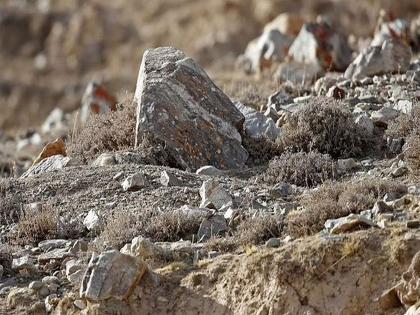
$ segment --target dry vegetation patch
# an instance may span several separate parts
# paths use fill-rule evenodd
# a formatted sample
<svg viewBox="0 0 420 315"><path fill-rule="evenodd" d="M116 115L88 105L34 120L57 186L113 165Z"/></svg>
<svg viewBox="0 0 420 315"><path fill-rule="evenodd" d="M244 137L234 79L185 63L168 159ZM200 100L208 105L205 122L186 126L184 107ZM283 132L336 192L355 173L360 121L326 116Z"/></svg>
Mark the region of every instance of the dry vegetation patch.
<svg viewBox="0 0 420 315"><path fill-rule="evenodd" d="M76 132L74 137L68 145L70 155L78 158L85 162L91 161L103 152L110 152L127 149L133 149L135 140L136 108L135 103L127 96L126 100L122 103L118 105L118 110L105 115L91 115L86 123Z"/></svg>
<svg viewBox="0 0 420 315"><path fill-rule="evenodd" d="M327 219L334 219L348 215L351 213L359 213L364 210L370 209L376 201L382 198L387 193L393 193L397 196L400 196L406 192L406 187L398 182L375 178L366 178L358 181L334 182L325 183L300 201L305 210L295 211L289 214L287 227L290 235L297 237L314 234L322 230Z"/></svg>
<svg viewBox="0 0 420 315"><path fill-rule="evenodd" d="M336 163L329 155L316 152L297 152L299 153L286 152L270 161L268 168L261 178L266 183L274 184L283 181L300 186L312 187L322 183L330 179L336 178Z"/></svg>
<svg viewBox="0 0 420 315"><path fill-rule="evenodd" d="M296 152L303 151L307 152L314 151L330 155L334 158L343 158L355 156L361 154L362 150L365 145L365 141L363 133L354 122L351 114L348 110L344 109L344 104L329 100L322 99L310 104L309 104L302 110L290 116L282 129L282 135L280 139L280 144L284 149Z"/></svg>
<svg viewBox="0 0 420 315"><path fill-rule="evenodd" d="M153 242L173 242L181 240L193 240L194 236L197 232L202 220L200 216L189 215L175 210L173 211L163 212L156 210L145 210L135 214L118 213L113 216L107 223L100 237L104 245L116 248L120 248L127 243L131 242L134 237L141 236L149 239Z"/></svg>

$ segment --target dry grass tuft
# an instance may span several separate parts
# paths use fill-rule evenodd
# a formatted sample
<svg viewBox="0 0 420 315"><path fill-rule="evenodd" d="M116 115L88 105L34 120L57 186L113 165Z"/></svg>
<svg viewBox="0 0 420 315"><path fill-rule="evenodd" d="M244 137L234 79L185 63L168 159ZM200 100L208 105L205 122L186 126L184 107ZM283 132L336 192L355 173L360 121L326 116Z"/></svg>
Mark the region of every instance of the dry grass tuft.
<svg viewBox="0 0 420 315"><path fill-rule="evenodd" d="M137 214L131 214L119 213L113 216L107 223L101 235L102 242L108 246L116 248L120 248L137 236L142 236L148 238L153 242L173 242L181 240L192 240L194 235L197 233L202 220L202 218L198 216L187 215L179 211L173 211L163 212L155 210L145 210Z"/></svg>
<svg viewBox="0 0 420 315"><path fill-rule="evenodd" d="M334 101L322 99L313 104L309 104L306 108L290 116L282 129L282 135L280 139L280 143L283 148L295 152L306 151L304 152L316 151L330 155L334 158L345 158L361 154L365 144L364 136L353 120L351 113L343 108L344 105Z"/></svg>
<svg viewBox="0 0 420 315"><path fill-rule="evenodd" d="M316 152L302 152L294 153L288 152L270 161L268 168L261 178L264 181L273 184L283 181L300 186L312 187L322 183L330 179L336 178L337 174L335 161L331 159L329 155Z"/></svg>
<svg viewBox="0 0 420 315"><path fill-rule="evenodd" d="M105 116L99 115L91 115L89 119L75 135L71 142L67 144L69 153L73 156L85 162L91 161L103 152L110 152L127 149L131 149L134 147L135 137L136 111L136 105L132 100L131 96L127 96L125 101L118 105L118 110Z"/></svg>
<svg viewBox="0 0 420 315"><path fill-rule="evenodd" d="M17 185L13 181L5 179L0 179L0 224L9 224L17 221L22 210L22 197L19 191L15 186Z"/></svg>
<svg viewBox="0 0 420 315"><path fill-rule="evenodd" d="M85 233L85 229L81 222L75 221L70 222L67 220L63 221L57 210L48 205L44 205L39 208L28 208L23 211L18 222L16 231L13 232L9 237L11 244L22 245L29 245L27 244L35 245L44 240L60 238L63 239L75 239L81 237Z"/></svg>
<svg viewBox="0 0 420 315"><path fill-rule="evenodd" d="M283 228L283 221L281 217L267 214L253 218L249 217L240 222L235 232L234 231L234 236L237 240L238 244L245 246L262 244L272 237L278 237L282 234Z"/></svg>
<svg viewBox="0 0 420 315"><path fill-rule="evenodd" d="M420 125L420 104L416 104L413 108L412 112L409 114L401 114L394 120L389 123L386 131L386 135L390 136L392 138L405 138L409 137L412 132Z"/></svg>
<svg viewBox="0 0 420 315"><path fill-rule="evenodd" d="M27 209L23 214L17 226L16 235L15 233L13 242L20 245L34 244L47 239L53 239L59 237L59 215L57 211L50 207L43 207L40 209Z"/></svg>
<svg viewBox="0 0 420 315"><path fill-rule="evenodd" d="M355 182L331 182L325 184L302 199L301 203L305 209L301 211L295 211L289 214L287 221L287 226L289 234L295 237L310 235L317 233L323 229L325 221L329 219L334 219L348 215L351 213L359 213L364 210L370 209L376 201L382 198L387 193L395 193L398 197L406 192L406 187L398 182L388 180L368 178Z"/></svg>
<svg viewBox="0 0 420 315"><path fill-rule="evenodd" d="M12 265L12 259L13 261L12 252L12 248L10 245L4 244L0 244L0 265L3 266L3 267L6 272L11 269Z"/></svg>
<svg viewBox="0 0 420 315"><path fill-rule="evenodd" d="M282 151L279 145L266 138L264 138L257 140L253 139L246 135L242 135L242 144L249 154L247 164L250 166L255 166L267 164L268 162L276 156L280 155Z"/></svg>

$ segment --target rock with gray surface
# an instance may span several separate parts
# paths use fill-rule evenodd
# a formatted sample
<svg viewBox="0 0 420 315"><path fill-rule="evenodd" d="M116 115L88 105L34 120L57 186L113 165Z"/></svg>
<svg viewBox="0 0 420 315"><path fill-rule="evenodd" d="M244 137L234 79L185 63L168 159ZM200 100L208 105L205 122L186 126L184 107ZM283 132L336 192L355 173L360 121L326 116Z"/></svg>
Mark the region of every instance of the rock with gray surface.
<svg viewBox="0 0 420 315"><path fill-rule="evenodd" d="M387 73L403 73L408 70L411 58L411 48L403 42L396 40L385 40L381 46L371 46L361 52L358 56L350 65L345 72L344 76L349 79L361 79L368 76L372 76Z"/></svg>
<svg viewBox="0 0 420 315"><path fill-rule="evenodd" d="M182 52L174 48L167 47L147 50L144 54L139 73L134 99L137 104L136 147L143 135L148 134L161 141L165 142L166 149L180 166L195 170L204 165L212 165L220 169L230 169L243 167L248 157L248 153L242 145L242 139L238 130L242 129L244 117L231 101L212 81L200 66Z"/></svg>
<svg viewBox="0 0 420 315"><path fill-rule="evenodd" d="M257 111L250 107L246 106L239 102L234 102L237 107L245 117L245 121L243 126L245 133L253 139L258 140L265 138L274 141L279 137L281 130L276 125L272 118L266 116L262 113Z"/></svg>
<svg viewBox="0 0 420 315"><path fill-rule="evenodd" d="M148 269L147 265L139 258L129 255L123 254L115 250L103 252L99 255L93 254L83 278L80 290L80 297L88 299L92 301L103 301L112 298L124 300L129 298L133 290L142 278Z"/></svg>

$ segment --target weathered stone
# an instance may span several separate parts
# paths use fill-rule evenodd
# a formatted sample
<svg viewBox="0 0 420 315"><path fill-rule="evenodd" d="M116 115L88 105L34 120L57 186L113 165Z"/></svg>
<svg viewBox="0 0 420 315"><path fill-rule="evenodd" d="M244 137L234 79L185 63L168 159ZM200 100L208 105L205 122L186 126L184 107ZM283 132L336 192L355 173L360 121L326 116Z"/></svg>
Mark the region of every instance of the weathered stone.
<svg viewBox="0 0 420 315"><path fill-rule="evenodd" d="M181 180L180 180L173 174L166 171L162 171L161 174L160 178L160 182L163 186L167 187L172 186L181 186L182 184Z"/></svg>
<svg viewBox="0 0 420 315"><path fill-rule="evenodd" d="M92 166L99 167L107 166L112 165L114 165L118 162L116 162L114 154L106 153L104 153L99 156L92 162Z"/></svg>
<svg viewBox="0 0 420 315"><path fill-rule="evenodd" d="M282 33L276 29L268 29L259 37L250 42L247 47L243 56L240 56L239 63L244 67L246 71L251 73L260 72L267 68L270 68L274 63L283 61L287 55L290 46L292 42L292 38Z"/></svg>
<svg viewBox="0 0 420 315"><path fill-rule="evenodd" d="M23 257L13 259L12 264L12 269L15 271L19 271L25 269L29 271L36 271L37 269L34 264L34 260L31 257L27 256L21 256Z"/></svg>
<svg viewBox="0 0 420 315"><path fill-rule="evenodd" d="M85 92L82 98L82 104L80 114L80 122L85 123L91 114L98 114L103 115L108 113L108 112L116 110L117 101L115 97L110 94L103 85L95 81L91 81L86 88Z"/></svg>
<svg viewBox="0 0 420 315"><path fill-rule="evenodd" d="M266 247L275 248L279 247L281 244L281 243L280 239L276 238L277 237L273 237L269 239L265 244Z"/></svg>
<svg viewBox="0 0 420 315"><path fill-rule="evenodd" d="M70 242L68 240L60 239L54 239L52 240L48 240L42 241L38 243L38 247L42 250L46 252L57 248L64 248L70 246Z"/></svg>
<svg viewBox="0 0 420 315"><path fill-rule="evenodd" d="M350 79L360 79L368 76L379 75L377 74L404 72L408 70L411 58L411 50L409 46L397 40L385 40L381 46L372 46L361 52L358 56L346 70L344 76Z"/></svg>
<svg viewBox="0 0 420 315"><path fill-rule="evenodd" d="M217 181L212 179L205 181L202 185L200 189L200 195L202 200L199 208L204 208L213 207L217 209L220 209L227 206L231 205L233 201L232 198L226 191Z"/></svg>
<svg viewBox="0 0 420 315"><path fill-rule="evenodd" d="M392 108L384 106L380 110L374 111L371 113L371 117L370 117L374 123L382 125L387 125L389 121L393 120L399 116L399 111L396 110Z"/></svg>
<svg viewBox="0 0 420 315"><path fill-rule="evenodd" d="M79 299L75 300L73 303L78 309L82 310L86 309L87 305L86 304L83 300Z"/></svg>
<svg viewBox="0 0 420 315"><path fill-rule="evenodd" d="M266 138L274 142L280 135L280 130L275 124L275 123L271 118L267 117L262 113L257 111L250 107L244 105L239 102L235 102L236 107L238 108L245 117L245 121L243 127L247 135L256 140Z"/></svg>
<svg viewBox="0 0 420 315"><path fill-rule="evenodd" d="M87 269L87 265L84 264L74 259L70 260L66 263L66 268L65 270L67 279L73 284L80 284Z"/></svg>
<svg viewBox="0 0 420 315"><path fill-rule="evenodd" d="M85 218L83 222L83 225L90 231L98 231L101 229L102 225L101 219L100 218L94 210L90 210L88 214Z"/></svg>
<svg viewBox="0 0 420 315"><path fill-rule="evenodd" d="M200 175L215 176L221 176L225 173L213 166L209 165L208 166L204 166L200 168L196 171L196 174Z"/></svg>
<svg viewBox="0 0 420 315"><path fill-rule="evenodd" d="M121 184L122 187L124 191L134 191L138 190L142 188L146 185L146 180L143 174L141 173L137 173L127 177Z"/></svg>
<svg viewBox="0 0 420 315"><path fill-rule="evenodd" d="M134 256L142 259L146 260L157 257L162 255L162 252L159 247L154 245L149 239L141 237L135 237L131 243L127 244L121 249L121 253Z"/></svg>
<svg viewBox="0 0 420 315"><path fill-rule="evenodd" d="M187 58L182 52L173 48L158 48L145 52L140 69L134 98L137 104L136 147L139 143L139 140L143 134L149 134L157 139L165 142L166 149L181 166L195 170L204 165L213 165L220 169L241 168L248 159L248 154L241 144L241 137L238 130L242 129L244 117L225 94L214 84L201 67L196 64L191 58Z"/></svg>
<svg viewBox="0 0 420 315"><path fill-rule="evenodd" d="M369 226L375 226L374 222L362 215L351 214L346 217L344 217L337 219L330 219L325 222L325 228L332 234L337 234L346 232L351 231L358 227Z"/></svg>
<svg viewBox="0 0 420 315"><path fill-rule="evenodd" d="M315 65L322 69L327 70L333 69L341 71L347 68L351 61L351 51L346 40L342 35L335 32L333 28L326 23L322 22L323 23L309 23L304 25L289 50L289 55L292 56L295 61L303 63Z"/></svg>
<svg viewBox="0 0 420 315"><path fill-rule="evenodd" d="M111 298L127 300L148 269L147 265L139 258L132 256L123 254L115 250L103 252L99 255L93 255L90 261L80 289L80 297L95 301L102 301Z"/></svg>
<svg viewBox="0 0 420 315"><path fill-rule="evenodd" d="M62 169L65 167L70 165L71 161L70 157L68 157L60 155L55 155L45 159L29 168L26 172L21 175L21 178L25 178L44 173Z"/></svg>
<svg viewBox="0 0 420 315"><path fill-rule="evenodd" d="M68 257L72 257L74 255L68 251L68 248L57 248L55 249L50 251L39 255L38 258L38 262L41 263L46 263L52 260L63 260Z"/></svg>
<svg viewBox="0 0 420 315"><path fill-rule="evenodd" d="M224 232L227 231L228 227L227 226L226 221L223 215L215 215L211 217L203 220L199 228L197 235L199 241L202 241L210 239L211 237L219 235Z"/></svg>
<svg viewBox="0 0 420 315"><path fill-rule="evenodd" d="M33 281L28 285L28 289L29 288L33 290L37 290L41 289L44 285L45 284L41 281Z"/></svg>

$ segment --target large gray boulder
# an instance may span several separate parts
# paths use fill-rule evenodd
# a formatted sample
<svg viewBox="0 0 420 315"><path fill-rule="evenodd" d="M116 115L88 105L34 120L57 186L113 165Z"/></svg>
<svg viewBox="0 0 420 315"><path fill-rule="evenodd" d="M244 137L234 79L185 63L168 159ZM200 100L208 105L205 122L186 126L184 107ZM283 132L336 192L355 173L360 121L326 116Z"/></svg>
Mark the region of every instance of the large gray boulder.
<svg viewBox="0 0 420 315"><path fill-rule="evenodd" d="M123 254L115 250L111 250L98 255L93 255L83 278L80 290L80 297L95 301L102 301L111 298L125 300L129 298L135 287L144 275L148 269L147 265L140 259L129 255Z"/></svg>
<svg viewBox="0 0 420 315"><path fill-rule="evenodd" d="M241 145L241 134L237 131L242 128L244 117L231 101L212 81L200 66L191 59L186 57L183 52L171 47L164 47L155 49L147 50L144 54L140 69L134 98L137 104L136 147L140 142L143 135L148 134L165 143L169 153L180 166L195 170L205 165L212 165L220 169L229 169L243 167L248 157L248 153Z"/></svg>
<svg viewBox="0 0 420 315"><path fill-rule="evenodd" d="M350 65L345 72L344 76L349 79L360 79L365 77L389 73L403 73L407 71L409 67L411 59L411 49L408 45L398 40L388 39L383 42L381 46L372 46L361 52L355 60Z"/></svg>

